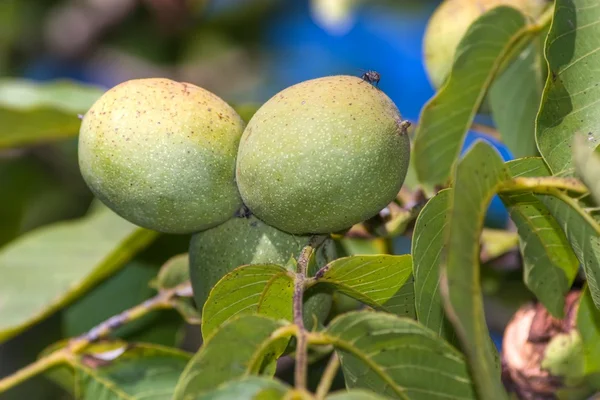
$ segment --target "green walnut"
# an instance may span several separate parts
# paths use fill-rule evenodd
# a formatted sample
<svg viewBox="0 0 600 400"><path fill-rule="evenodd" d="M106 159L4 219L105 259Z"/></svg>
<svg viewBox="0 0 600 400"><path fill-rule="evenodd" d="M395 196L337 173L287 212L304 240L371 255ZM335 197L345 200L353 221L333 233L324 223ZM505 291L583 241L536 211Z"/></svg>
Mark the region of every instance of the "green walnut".
<svg viewBox="0 0 600 400"><path fill-rule="evenodd" d="M300 83L283 90L265 103L254 115L244 131L239 147L236 171L237 184L244 203L259 219L283 231L295 234L318 234L342 231L375 215L396 197L403 183L409 163L410 145L406 129L407 125L392 100L376 87L359 78L351 76L330 76Z"/></svg>
<svg viewBox="0 0 600 400"><path fill-rule="evenodd" d="M191 240L189 249L190 267L190 278L197 308L202 310L212 288L223 276L242 265L268 263L287 265L292 257L297 259L303 247L309 243L310 236L295 236L281 231L264 223L252 215L232 218L223 224L205 231L194 234ZM305 295L305 306L306 322L312 325L309 315L316 314L318 321L323 321L329 312L331 304L331 297L329 293L318 292L311 289ZM319 267L336 258L334 242L328 238L316 253L315 266ZM315 269L308 274L314 275Z"/></svg>
<svg viewBox="0 0 600 400"><path fill-rule="evenodd" d="M433 86L437 89L441 87L450 72L458 45L472 23L484 13L497 6L512 6L531 18L535 18L539 16L548 4L548 0L445 0L437 8L432 15L428 23L424 37L424 54L426 71Z"/></svg>
<svg viewBox="0 0 600 400"><path fill-rule="evenodd" d="M244 122L230 106L217 96L195 85L164 79L139 79L125 82L112 88L101 96L83 118L79 139L79 163L82 176L94 194L113 211L134 224L165 233L184 234L196 232L218 225L230 219L242 204L235 182L235 160Z"/></svg>

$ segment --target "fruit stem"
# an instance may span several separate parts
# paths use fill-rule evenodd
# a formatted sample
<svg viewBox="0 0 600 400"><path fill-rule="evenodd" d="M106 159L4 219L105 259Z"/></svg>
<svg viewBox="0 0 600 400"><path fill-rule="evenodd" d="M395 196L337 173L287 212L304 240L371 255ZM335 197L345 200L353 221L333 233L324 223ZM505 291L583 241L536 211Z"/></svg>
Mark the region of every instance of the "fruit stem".
<svg viewBox="0 0 600 400"><path fill-rule="evenodd" d="M307 278L308 265L311 257L317 247L321 245L325 240L326 236L313 236L308 243L302 250L297 263L297 271L294 284L293 307L294 324L298 327L296 352L295 379L295 387L299 390L306 390L307 374L307 332L304 325L303 316L303 295Z"/></svg>
<svg viewBox="0 0 600 400"><path fill-rule="evenodd" d="M336 353L334 352L331 357L327 365L317 389L315 398L318 400L323 400L326 396L330 389L336 376L340 363L339 359Z"/></svg>

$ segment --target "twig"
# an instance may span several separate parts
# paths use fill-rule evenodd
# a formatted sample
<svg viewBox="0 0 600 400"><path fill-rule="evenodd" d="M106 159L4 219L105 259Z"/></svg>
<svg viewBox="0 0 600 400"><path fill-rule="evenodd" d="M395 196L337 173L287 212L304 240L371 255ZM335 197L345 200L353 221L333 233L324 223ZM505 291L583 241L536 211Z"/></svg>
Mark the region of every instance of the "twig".
<svg viewBox="0 0 600 400"><path fill-rule="evenodd" d="M328 363L317 388L315 399L318 400L324 400L330 389L336 376L340 363L339 359L334 351Z"/></svg>
<svg viewBox="0 0 600 400"><path fill-rule="evenodd" d="M3 393L9 389L55 366L65 362L70 353L62 349L52 353L48 356L44 357L8 376L0 380L0 393Z"/></svg>
<svg viewBox="0 0 600 400"><path fill-rule="evenodd" d="M67 346L52 353L0 380L0 394L11 388L57 365L65 362L74 355L80 353L93 342L106 337L116 329L126 324L142 317L155 310L173 308L172 303L173 298L180 297L188 297L191 285L188 281L171 289L162 291L154 297L117 315L112 317L93 328L86 333L70 340Z"/></svg>
<svg viewBox="0 0 600 400"><path fill-rule="evenodd" d="M303 297L305 282L307 278L308 265L311 257L317 247L325 241L326 236L313 236L308 245L304 247L298 259L297 266L297 271L294 285L293 308L294 323L298 327L296 352L295 379L295 386L297 390L305 391L307 386L307 344L306 331L303 319Z"/></svg>

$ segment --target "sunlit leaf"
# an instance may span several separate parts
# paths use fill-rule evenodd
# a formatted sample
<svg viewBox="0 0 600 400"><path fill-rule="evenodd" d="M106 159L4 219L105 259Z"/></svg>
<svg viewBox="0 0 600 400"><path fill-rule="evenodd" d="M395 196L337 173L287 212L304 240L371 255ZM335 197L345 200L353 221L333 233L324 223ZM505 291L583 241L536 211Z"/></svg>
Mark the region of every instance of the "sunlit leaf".
<svg viewBox="0 0 600 400"><path fill-rule="evenodd" d="M261 377L250 376L239 380L230 381L224 384L217 389L213 391L196 396L192 395L186 398L186 400L228 400L232 399L241 400L281 400L284 396L291 388L278 380Z"/></svg>
<svg viewBox="0 0 600 400"><path fill-rule="evenodd" d="M410 255L393 255L381 254L379 255L360 255L341 258L335 260L324 267L315 275L315 282L330 285L345 294L373 307L387 310L386 305L391 303L398 311L403 309L403 314L414 314L412 302L413 298L412 279L412 259ZM408 284L408 290L400 290ZM402 308L401 304L408 305ZM405 300L408 295L409 301ZM398 295L398 299L393 298Z"/></svg>
<svg viewBox="0 0 600 400"><path fill-rule="evenodd" d="M496 7L485 13L472 24L457 48L452 70L445 84L440 90L423 108L415 135L414 150L415 167L420 181L430 187L445 183L451 172L451 167L458 157L463 144L464 138L483 99L496 74L518 40L526 35L526 20L521 13L511 7Z"/></svg>
<svg viewBox="0 0 600 400"><path fill-rule="evenodd" d="M33 81L18 79L5 79L0 81L0 135L0 148L23 146L62 139L78 135L80 124L78 114L84 114L102 94L103 90L97 87L84 85L69 81L58 81L47 83L37 83Z"/></svg>
<svg viewBox="0 0 600 400"><path fill-rule="evenodd" d="M444 234L448 220L448 208L452 189L445 189L429 200L416 221L412 244L413 266L415 285L415 304L418 321L451 343L455 344L457 340L452 326L446 317L439 291L441 258L445 239Z"/></svg>
<svg viewBox="0 0 600 400"><path fill-rule="evenodd" d="M434 332L411 320L380 312L351 312L336 318L325 331L325 335L334 346L341 362L347 387L365 389L393 398L424 400L446 399L451 398L475 399L474 389L463 356Z"/></svg>
<svg viewBox="0 0 600 400"><path fill-rule="evenodd" d="M327 396L325 400L384 400L388 398L375 393L370 391L358 389L346 391L340 391L334 392Z"/></svg>
<svg viewBox="0 0 600 400"><path fill-rule="evenodd" d="M554 19L545 43L545 53L549 68L549 72L543 94L541 106L537 117L536 132L538 146L541 153L554 175L572 175L574 171L572 162L571 145L574 134L588 135L591 143L598 145L600 138L600 76L596 67L600 64L600 4L597 0L555 0Z"/></svg>
<svg viewBox="0 0 600 400"><path fill-rule="evenodd" d="M251 265L239 267L222 278L211 291L202 311L202 335L205 340L213 334L218 327L236 315L258 313L276 318L292 319L292 306L294 285L291 273L281 266L273 264Z"/></svg>
<svg viewBox="0 0 600 400"><path fill-rule="evenodd" d="M450 197L448 221L445 233L446 239L445 257L442 262L441 290L447 314L454 327L469 361L470 372L481 398L506 398L506 393L500 379L500 374L496 366L496 354L491 342L483 310L483 301L480 280L480 267L479 260L480 248L479 241L486 211L492 198L502 183L510 178L508 171L499 153L486 143L478 139L457 166L454 181L454 188Z"/></svg>
<svg viewBox="0 0 600 400"><path fill-rule="evenodd" d="M5 340L46 317L88 291L93 286L125 265L128 260L157 237L157 233L140 228L126 221L107 209L103 208L79 220L58 223L39 228L15 240L0 250L0 333L0 340ZM22 295L26 288L27 296Z"/></svg>
<svg viewBox="0 0 600 400"><path fill-rule="evenodd" d="M285 326L284 322L257 315L243 315L230 320L221 326L203 345L186 367L177 384L173 400L185 400L217 388L223 383L236 378L240 378L252 375L272 375L275 370L275 361L284 352L289 340L288 335L273 335L277 329Z"/></svg>

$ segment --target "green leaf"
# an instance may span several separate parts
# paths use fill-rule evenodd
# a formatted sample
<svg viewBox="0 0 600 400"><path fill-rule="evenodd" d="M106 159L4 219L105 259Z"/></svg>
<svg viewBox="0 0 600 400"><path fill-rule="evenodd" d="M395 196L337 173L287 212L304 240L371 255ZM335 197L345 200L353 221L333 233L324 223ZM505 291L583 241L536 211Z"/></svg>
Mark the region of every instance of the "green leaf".
<svg viewBox="0 0 600 400"><path fill-rule="evenodd" d="M56 381L69 391L78 399L85 400L94 400L98 399L109 400L140 400L145 399L168 400L172 398L177 381L192 355L173 348L147 344L137 343L133 346L129 345L125 342L117 341L90 345L82 354L76 354L69 358L66 366L60 366L49 371L48 376Z"/></svg>
<svg viewBox="0 0 600 400"><path fill-rule="evenodd" d="M440 90L422 109L419 123L416 129L414 144L414 153L416 171L420 182L430 187L444 183L450 174L452 165L458 157L466 134L483 99L497 72L515 45L527 32L525 18L521 13L511 7L496 7L485 13L472 24L458 46L452 70L445 84Z"/></svg>
<svg viewBox="0 0 600 400"><path fill-rule="evenodd" d="M236 378L259 374L272 375L275 370L275 361L284 351L289 341L289 336L285 334L273 334L276 330L285 326L284 322L257 315L242 315L228 321L219 328L203 345L186 367L177 384L173 400L186 400L205 392L213 390L223 383Z"/></svg>
<svg viewBox="0 0 600 400"><path fill-rule="evenodd" d="M560 377L564 380L564 384L569 387L575 386L581 384L584 378L584 374L585 362L581 337L575 329L567 333L561 333L553 336L545 349L543 359L541 360L540 367L555 376Z"/></svg>
<svg viewBox="0 0 600 400"><path fill-rule="evenodd" d="M563 318L565 297L577 274L579 267L579 262L568 241L557 222L539 198L531 193L507 193L500 196L519 232L521 252L523 256L524 268L524 281L527 286L545 306L552 315L558 318ZM525 177L548 176L549 172L540 158L530 158L512 161L506 164L514 177Z"/></svg>
<svg viewBox="0 0 600 400"><path fill-rule="evenodd" d="M338 241L340 248L340 253L347 256L358 255L365 255L370 254L377 255L383 253L387 253L387 249L386 240L382 238L371 239L349 238L344 237Z"/></svg>
<svg viewBox="0 0 600 400"><path fill-rule="evenodd" d="M562 192L556 191L554 196L546 195L535 196L543 203L554 218L566 236L577 258L584 269L592 297L596 306L600 308L600 224L589 214L585 210L578 201L569 197ZM507 164L513 176L546 176L550 174L549 169L541 158L528 158L512 161Z"/></svg>
<svg viewBox="0 0 600 400"><path fill-rule="evenodd" d="M149 280L155 276L156 269L149 265L135 260L130 262L123 268L88 292L63 311L63 328L65 336L74 337L86 332L102 321L142 302L152 296L154 292L148 285ZM133 327L127 326L125 330L119 333L126 335Z"/></svg>
<svg viewBox="0 0 600 400"><path fill-rule="evenodd" d="M547 208L536 196L530 193L521 193L519 194L504 194L500 196L508 210L513 221L517 226L520 238L520 248L523 256L524 272L524 281L527 286L555 318L563 318L564 312L565 296L571 287L579 269L579 262L572 249L567 238L556 221Z"/></svg>
<svg viewBox="0 0 600 400"><path fill-rule="evenodd" d="M497 229L483 228L481 236L481 250L480 254L481 262L484 263L497 258L516 248L519 242L519 237L516 233L502 229Z"/></svg>
<svg viewBox="0 0 600 400"><path fill-rule="evenodd" d="M377 394L373 392L359 389L354 390L344 391L338 391L331 394L326 397L326 400L383 400L388 399L388 397L384 397Z"/></svg>
<svg viewBox="0 0 600 400"><path fill-rule="evenodd" d="M410 255L393 255L381 254L379 255L366 255L345 257L332 261L315 274L314 282L330 285L341 292L375 308L387 310L386 304L392 303L400 309L400 304L405 301L407 291L400 291L408 282L410 294L412 283L412 259ZM398 294L400 301L395 301L394 297Z"/></svg>
<svg viewBox="0 0 600 400"><path fill-rule="evenodd" d="M600 312L595 306L588 287L585 287L581 294L580 300L577 312L576 321L577 329L580 333L583 344L584 361L585 363L584 371L586 375L600 372Z"/></svg>
<svg viewBox="0 0 600 400"><path fill-rule="evenodd" d="M496 78L489 92L490 105L494 122L504 141L514 157L534 156L538 153L535 138L535 122L540 103L544 82L542 63L541 50L541 38L536 38L507 68L501 75Z"/></svg>
<svg viewBox="0 0 600 400"><path fill-rule="evenodd" d="M463 356L434 332L409 319L385 313L364 311L347 313L335 319L324 333L328 341L333 344L340 359L346 382L347 388L358 388L371 390L377 393L394 398L417 400L421 399L426 400L456 398L475 399L474 391Z"/></svg>
<svg viewBox="0 0 600 400"><path fill-rule="evenodd" d="M558 191L554 197L547 195L539 195L539 197L556 220L568 239L579 261L584 269L588 285L595 305L600 309L600 226L596 220L583 209L577 201Z"/></svg>
<svg viewBox="0 0 600 400"><path fill-rule="evenodd" d="M550 176L551 174L550 170L541 157L527 157L506 162L506 165L512 177L534 177L538 176L543 177Z"/></svg>
<svg viewBox="0 0 600 400"><path fill-rule="evenodd" d="M223 277L212 289L202 311L202 333L204 340L210 337L218 327L236 315L258 313L279 319L292 320L294 282L291 273L281 266L273 264L251 265L239 267Z"/></svg>
<svg viewBox="0 0 600 400"><path fill-rule="evenodd" d="M415 303L417 318L419 322L436 333L443 338L453 344L457 343L455 334L451 324L446 318L441 296L439 292L441 258L444 246L444 234L447 225L449 201L452 194L452 189L444 189L428 201L418 218L416 222L412 241L413 271L415 282Z"/></svg>
<svg viewBox="0 0 600 400"><path fill-rule="evenodd" d="M181 254L171 257L161 268L155 281L150 285L160 291L161 290L171 289L190 280L189 269L189 256L186 252L185 254Z"/></svg>
<svg viewBox="0 0 600 400"><path fill-rule="evenodd" d="M596 204L600 204L600 155L589 147L590 141L585 139L585 137L581 135L575 135L573 143L573 156L576 172L576 173L590 190L590 192ZM597 146L597 143L592 144Z"/></svg>
<svg viewBox="0 0 600 400"><path fill-rule="evenodd" d="M441 289L447 314L454 327L469 361L469 367L480 398L506 398L506 393L500 379L500 375L495 365L495 350L491 342L484 315L482 293L480 281L479 248L479 241L487 208L502 182L509 179L508 171L497 151L481 140L477 140L458 164L455 172L454 189L450 197L448 222L445 233L445 257L442 263Z"/></svg>
<svg viewBox="0 0 600 400"><path fill-rule="evenodd" d="M600 4L595 0L556 0L553 21L545 45L545 55L548 63L549 71L536 124L536 136L539 149L554 175L564 176L573 174L571 147L572 138L575 133L588 134L596 144L600 138L600 77L595 66L600 65L600 26L597 22L600 18Z"/></svg>
<svg viewBox="0 0 600 400"><path fill-rule="evenodd" d="M84 114L102 94L103 90L97 87L84 85L64 80L47 83L41 83L20 79L5 79L0 81L0 119L2 123L0 130L0 148L15 147L51 141L77 136L80 125L78 114Z"/></svg>
<svg viewBox="0 0 600 400"><path fill-rule="evenodd" d="M261 377L250 376L242 379L227 382L214 391L196 396L190 396L185 400L228 400L232 399L241 400L279 400L283 398L286 392L290 390L288 386L278 380Z"/></svg>
<svg viewBox="0 0 600 400"><path fill-rule="evenodd" d="M11 242L0 251L0 329L0 341L8 339L28 327L68 304L98 283L125 265L128 260L157 237L157 233L137 227L105 208L79 220L56 223L35 230Z"/></svg>

